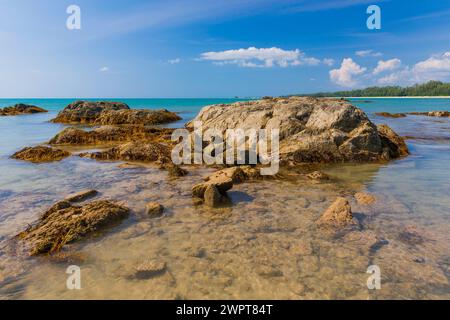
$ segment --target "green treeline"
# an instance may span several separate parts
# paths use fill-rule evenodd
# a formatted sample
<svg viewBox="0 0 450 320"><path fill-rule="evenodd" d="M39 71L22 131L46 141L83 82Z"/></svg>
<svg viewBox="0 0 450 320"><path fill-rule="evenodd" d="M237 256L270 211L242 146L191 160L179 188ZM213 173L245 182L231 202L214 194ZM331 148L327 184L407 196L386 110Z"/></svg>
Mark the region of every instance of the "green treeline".
<svg viewBox="0 0 450 320"><path fill-rule="evenodd" d="M379 87L369 87L364 89L360 89L348 91L327 92L323 92L312 94L301 94L300 96L332 97L363 97L402 96L450 96L450 83L445 83L438 81L429 81L429 82L408 87L393 86Z"/></svg>

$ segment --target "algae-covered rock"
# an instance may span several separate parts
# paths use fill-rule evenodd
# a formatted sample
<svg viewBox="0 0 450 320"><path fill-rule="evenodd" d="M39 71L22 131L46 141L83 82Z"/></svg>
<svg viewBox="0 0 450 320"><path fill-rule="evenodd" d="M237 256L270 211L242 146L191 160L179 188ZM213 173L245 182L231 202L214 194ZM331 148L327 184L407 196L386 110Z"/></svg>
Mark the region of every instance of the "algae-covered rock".
<svg viewBox="0 0 450 320"><path fill-rule="evenodd" d="M59 161L71 155L70 152L45 146L38 146L34 147L27 147L13 154L11 158L28 161L36 163L44 162Z"/></svg>
<svg viewBox="0 0 450 320"><path fill-rule="evenodd" d="M44 213L36 224L29 227L24 231L17 235L18 239L22 240L29 249L31 255L36 255L57 252L65 245L81 239L88 235L111 226L127 217L129 213L129 209L113 202L105 200L96 200L88 203L82 206L76 206L68 201L61 201L55 204Z"/></svg>

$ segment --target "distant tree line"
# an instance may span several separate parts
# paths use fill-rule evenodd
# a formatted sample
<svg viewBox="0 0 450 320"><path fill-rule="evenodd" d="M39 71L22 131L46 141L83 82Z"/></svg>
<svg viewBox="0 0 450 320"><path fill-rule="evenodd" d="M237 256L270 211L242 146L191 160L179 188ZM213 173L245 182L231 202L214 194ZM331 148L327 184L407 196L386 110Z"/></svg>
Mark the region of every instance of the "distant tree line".
<svg viewBox="0 0 450 320"><path fill-rule="evenodd" d="M429 81L429 82L408 87L393 86L377 87L369 87L364 89L360 89L348 91L327 92L323 92L312 94L301 94L300 96L332 97L364 97L403 96L450 96L450 83L444 83L440 81Z"/></svg>

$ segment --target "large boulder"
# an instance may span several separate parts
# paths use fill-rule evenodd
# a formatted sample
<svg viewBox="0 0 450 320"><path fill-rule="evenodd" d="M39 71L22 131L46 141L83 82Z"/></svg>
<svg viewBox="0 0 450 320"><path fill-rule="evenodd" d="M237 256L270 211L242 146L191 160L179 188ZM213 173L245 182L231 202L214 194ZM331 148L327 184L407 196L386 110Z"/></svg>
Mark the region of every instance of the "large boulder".
<svg viewBox="0 0 450 320"><path fill-rule="evenodd" d="M32 105L24 104L20 103L13 106L3 108L2 110L0 107L0 116L6 116L17 115L28 114L43 113L48 112L48 111L42 108Z"/></svg>
<svg viewBox="0 0 450 320"><path fill-rule="evenodd" d="M154 142L136 141L127 143L108 149L109 150L90 153L81 153L80 157L90 158L100 160L116 160L133 161L146 162L169 163L171 152L169 147L160 143Z"/></svg>
<svg viewBox="0 0 450 320"><path fill-rule="evenodd" d="M56 123L77 124L86 124L107 125L130 124L153 125L175 121L181 119L177 114L166 110L132 110L125 103L117 102L97 101L99 102L87 101L77 101L70 104L58 114L56 118L51 121Z"/></svg>
<svg viewBox="0 0 450 320"><path fill-rule="evenodd" d="M29 249L31 255L36 255L48 253L57 252L65 245L81 239L86 236L115 224L128 216L129 209L110 201L102 200L93 201L82 206L75 206L71 202L63 200L57 203L47 210L35 225L29 227L24 231L17 235L17 238L23 241Z"/></svg>
<svg viewBox="0 0 450 320"><path fill-rule="evenodd" d="M201 121L203 130L212 129L225 133L227 129L279 129L280 137L280 159L297 162L332 162L373 161L385 159L386 155L396 155L400 146L397 137L393 140L389 140L390 135L381 135L376 125L371 122L363 111L344 100L306 97L292 97L288 98L277 98L235 103L230 105L223 104L204 107L193 121L187 124L187 128L194 128L194 121ZM392 152L384 148L395 148Z"/></svg>
<svg viewBox="0 0 450 320"><path fill-rule="evenodd" d="M87 131L77 128L72 127L64 129L49 141L49 144L54 145L82 145L101 144L113 142L120 142L142 140L164 140L169 141L173 129L161 128L153 128L136 125L112 126L102 126L93 130Z"/></svg>
<svg viewBox="0 0 450 320"><path fill-rule="evenodd" d="M13 154L11 157L15 159L28 161L36 163L44 162L59 161L71 155L69 152L59 149L55 149L50 147L44 146L36 146L34 147L27 147Z"/></svg>

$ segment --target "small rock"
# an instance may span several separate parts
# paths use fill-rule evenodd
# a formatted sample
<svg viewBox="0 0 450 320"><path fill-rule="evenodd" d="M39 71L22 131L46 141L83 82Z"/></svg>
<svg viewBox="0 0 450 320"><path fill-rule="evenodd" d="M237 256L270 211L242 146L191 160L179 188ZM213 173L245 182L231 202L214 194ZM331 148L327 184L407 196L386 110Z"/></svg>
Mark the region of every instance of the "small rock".
<svg viewBox="0 0 450 320"><path fill-rule="evenodd" d="M403 242L404 243L411 245L416 245L421 244L425 241L421 235L418 230L416 226L409 225L402 230L399 235L399 240Z"/></svg>
<svg viewBox="0 0 450 320"><path fill-rule="evenodd" d="M315 171L307 175L307 177L312 180L330 180L330 176L320 171Z"/></svg>
<svg viewBox="0 0 450 320"><path fill-rule="evenodd" d="M351 207L349 203L346 199L342 197L338 197L333 203L322 215L317 222L320 225L324 225L336 227L343 227L349 224L354 224L356 223L353 218Z"/></svg>
<svg viewBox="0 0 450 320"><path fill-rule="evenodd" d="M177 165L172 165L164 167L168 170L168 172L169 176L174 177L179 177L186 176L188 173L188 171L184 169Z"/></svg>
<svg viewBox="0 0 450 320"><path fill-rule="evenodd" d="M152 217L158 217L162 216L164 209L164 207L160 204L156 202L151 202L146 205L147 214Z"/></svg>
<svg viewBox="0 0 450 320"><path fill-rule="evenodd" d="M227 203L228 198L220 193L215 185L209 185L204 193L204 202L207 206L215 208Z"/></svg>
<svg viewBox="0 0 450 320"><path fill-rule="evenodd" d="M376 200L375 196L372 195L367 193L359 192L354 195L354 196L358 203L362 205L367 205L371 204L376 201Z"/></svg>
<svg viewBox="0 0 450 320"><path fill-rule="evenodd" d="M89 190L84 190L77 193L71 195L66 198L64 200L72 203L77 202L81 202L85 200L93 197L97 195L98 193L98 191L93 189L87 189Z"/></svg>
<svg viewBox="0 0 450 320"><path fill-rule="evenodd" d="M166 263L164 262L157 261L153 260L149 260L142 263L136 267L136 270L134 276L138 279L148 279L164 274L166 271Z"/></svg>

